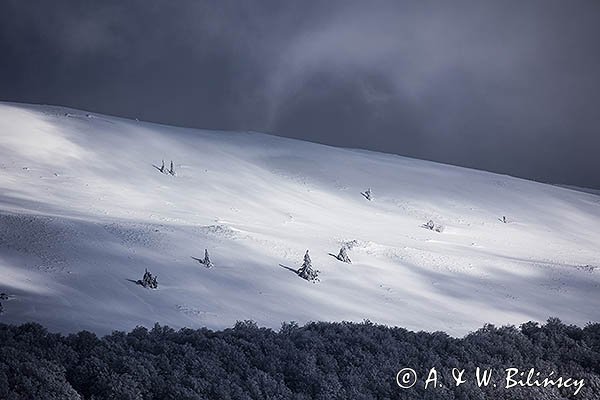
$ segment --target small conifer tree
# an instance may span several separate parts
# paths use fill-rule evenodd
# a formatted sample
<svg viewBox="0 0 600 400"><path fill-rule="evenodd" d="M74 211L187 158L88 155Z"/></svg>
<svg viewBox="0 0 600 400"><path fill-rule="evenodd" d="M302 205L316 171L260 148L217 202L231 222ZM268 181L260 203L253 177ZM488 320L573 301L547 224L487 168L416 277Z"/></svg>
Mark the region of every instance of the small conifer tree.
<svg viewBox="0 0 600 400"><path fill-rule="evenodd" d="M210 259L210 257L207 249L205 249L205 253L204 258L202 261L202 265L203 264L208 268L210 268L214 266Z"/></svg>
<svg viewBox="0 0 600 400"><path fill-rule="evenodd" d="M312 268L312 262L309 255L309 251L307 250L304 257L304 263L297 272L298 276L309 281L316 281L318 278L318 271Z"/></svg>
<svg viewBox="0 0 600 400"><path fill-rule="evenodd" d="M351 261L347 253L347 251L346 246L342 246L340 249L339 253L336 258L340 261L347 263L351 263Z"/></svg>

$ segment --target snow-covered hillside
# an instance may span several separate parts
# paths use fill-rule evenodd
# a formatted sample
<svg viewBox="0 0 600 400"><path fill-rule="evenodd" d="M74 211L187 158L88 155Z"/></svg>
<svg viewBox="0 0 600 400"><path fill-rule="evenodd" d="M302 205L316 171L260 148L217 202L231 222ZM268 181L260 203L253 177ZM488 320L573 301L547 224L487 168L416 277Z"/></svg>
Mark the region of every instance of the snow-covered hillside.
<svg viewBox="0 0 600 400"><path fill-rule="evenodd" d="M459 336L488 322L502 324L558 316L566 322L583 324L600 318L600 196L499 175L386 154L332 147L254 133L217 132L169 127L55 107L0 104L0 291L8 295L0 323L42 322L51 330L68 331L88 329L101 333L159 322L174 327L225 327L245 318L276 329L282 321L334 320L368 320L415 329L442 330ZM307 282L278 264L299 268L307 248L320 275L320 283ZM135 283L147 269L158 276L158 290L146 289ZM350 242L350 265L333 258L344 242ZM178 176L162 175L154 166L172 159ZM207 247L215 267L209 270L190 257L202 258ZM445 227L441 233L422 228L429 219ZM369 202L359 193L370 187L375 198Z"/></svg>

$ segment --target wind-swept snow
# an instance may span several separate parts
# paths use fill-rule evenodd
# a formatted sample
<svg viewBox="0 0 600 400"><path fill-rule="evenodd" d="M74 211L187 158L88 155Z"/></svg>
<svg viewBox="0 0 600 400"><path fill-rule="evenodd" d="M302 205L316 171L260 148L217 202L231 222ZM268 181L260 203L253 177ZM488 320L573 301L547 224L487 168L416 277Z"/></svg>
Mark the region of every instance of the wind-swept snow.
<svg viewBox="0 0 600 400"><path fill-rule="evenodd" d="M176 327L223 327L247 318L277 328L283 320L370 320L414 329L443 330L459 336L487 322L502 324L557 316L570 324L598 321L600 298L600 196L499 175L379 153L337 148L254 133L213 132L156 125L56 107L0 104L0 291L9 294L0 323L41 322L52 330L71 331L86 328L100 333L158 322ZM320 271L320 282L312 284L278 265L300 266L307 248L314 267ZM158 277L158 288L150 291L135 283L147 269ZM160 173L161 160L173 159L176 176ZM343 263L330 256L345 245L352 264ZM191 257L203 258L207 248L214 267L207 269ZM444 227L442 233L421 228L429 219ZM370 187L376 195L368 202L360 193Z"/></svg>

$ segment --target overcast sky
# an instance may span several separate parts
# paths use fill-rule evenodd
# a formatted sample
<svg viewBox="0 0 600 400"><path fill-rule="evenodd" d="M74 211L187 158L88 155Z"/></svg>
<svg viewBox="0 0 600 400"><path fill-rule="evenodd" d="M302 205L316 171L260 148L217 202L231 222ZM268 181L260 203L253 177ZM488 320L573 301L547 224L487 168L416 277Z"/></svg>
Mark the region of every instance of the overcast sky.
<svg viewBox="0 0 600 400"><path fill-rule="evenodd" d="M233 1L163 0L67 1L1 0L0 5L0 100L53 104L189 127L260 131L340 146L364 148L489 170L544 181L600 188L600 1L525 0L511 1Z"/></svg>

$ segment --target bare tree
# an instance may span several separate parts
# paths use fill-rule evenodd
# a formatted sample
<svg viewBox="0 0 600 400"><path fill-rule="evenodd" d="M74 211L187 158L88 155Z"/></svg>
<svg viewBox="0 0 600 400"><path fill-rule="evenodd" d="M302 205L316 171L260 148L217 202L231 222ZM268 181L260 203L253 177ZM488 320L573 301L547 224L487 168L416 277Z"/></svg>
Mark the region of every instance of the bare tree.
<svg viewBox="0 0 600 400"><path fill-rule="evenodd" d="M208 268L212 268L214 266L210 259L210 257L207 249L205 249L205 251L204 258L202 259L194 257L190 257L197 261L201 264Z"/></svg>
<svg viewBox="0 0 600 400"><path fill-rule="evenodd" d="M368 188L365 192L361 192L361 193L367 200L371 201L373 198L372 193L370 188Z"/></svg>

